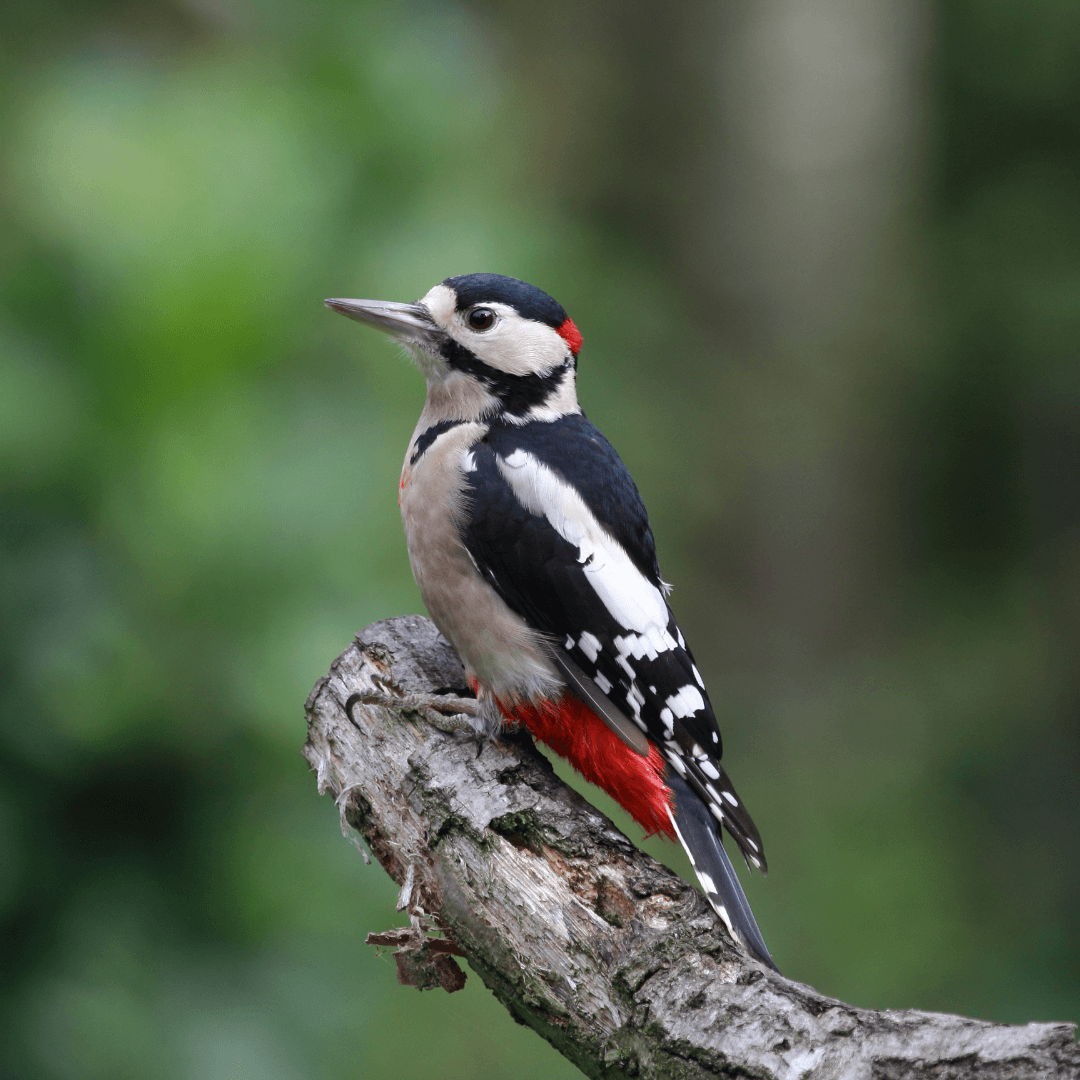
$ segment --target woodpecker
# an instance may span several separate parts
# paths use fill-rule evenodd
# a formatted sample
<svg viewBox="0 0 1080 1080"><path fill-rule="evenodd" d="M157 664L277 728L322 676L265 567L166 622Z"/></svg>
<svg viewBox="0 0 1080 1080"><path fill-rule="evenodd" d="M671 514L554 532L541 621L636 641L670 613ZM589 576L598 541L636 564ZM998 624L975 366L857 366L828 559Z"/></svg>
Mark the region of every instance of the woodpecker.
<svg viewBox="0 0 1080 1080"><path fill-rule="evenodd" d="M618 801L647 832L681 841L710 904L735 940L760 962L776 969L721 839L723 825L750 867L768 871L758 831L721 764L722 738L701 676L667 601L670 587L661 577L650 523L637 487L616 451L580 409L575 378L582 336L561 305L540 289L513 278L483 272L447 278L414 303L328 298L327 307L391 334L411 352L427 380L426 402L407 449L399 484L399 500L412 570L431 618L459 654L477 699L475 722L482 734L494 735L504 723L520 724Z"/></svg>

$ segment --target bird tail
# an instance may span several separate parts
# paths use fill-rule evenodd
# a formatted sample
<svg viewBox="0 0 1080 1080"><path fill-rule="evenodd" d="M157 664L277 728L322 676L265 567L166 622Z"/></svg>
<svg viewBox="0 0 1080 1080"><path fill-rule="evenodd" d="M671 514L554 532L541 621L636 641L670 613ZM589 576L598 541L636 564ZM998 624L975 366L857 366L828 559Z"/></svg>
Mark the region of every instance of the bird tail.
<svg viewBox="0 0 1080 1080"><path fill-rule="evenodd" d="M718 825L703 802L683 779L671 770L665 780L676 796L672 820L677 836L688 856L709 903L724 922L731 935L756 959L774 970L779 971L770 954L733 866L723 846Z"/></svg>

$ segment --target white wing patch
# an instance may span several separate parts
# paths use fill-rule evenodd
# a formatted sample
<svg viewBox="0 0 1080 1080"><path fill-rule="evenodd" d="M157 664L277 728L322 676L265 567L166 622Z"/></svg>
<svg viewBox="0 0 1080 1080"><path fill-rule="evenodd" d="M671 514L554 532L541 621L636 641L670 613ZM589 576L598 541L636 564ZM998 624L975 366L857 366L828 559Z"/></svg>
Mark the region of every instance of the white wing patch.
<svg viewBox="0 0 1080 1080"><path fill-rule="evenodd" d="M641 657L673 648L671 636L667 633L668 611L662 592L640 573L625 550L599 523L577 491L531 454L519 447L505 458L496 458L497 466L519 502L533 514L544 517L560 536L578 549L578 560L588 581L614 620L633 635L620 639L626 643L626 650L619 658L622 666L634 677L625 656L640 648Z"/></svg>
<svg viewBox="0 0 1080 1080"><path fill-rule="evenodd" d="M647 658L654 661L659 653L668 651L677 647L675 640L665 627L661 628L654 626L642 634L631 634L615 637L614 641L620 656L632 656L636 659Z"/></svg>
<svg viewBox="0 0 1080 1080"><path fill-rule="evenodd" d="M591 662L595 663L601 650L601 644L598 638L590 632L586 631L580 637L578 644L582 652L588 657Z"/></svg>
<svg viewBox="0 0 1080 1080"><path fill-rule="evenodd" d="M674 715L680 718L685 718L691 716L705 708L704 700L699 689L692 685L685 685L675 694L666 699L666 704L672 711ZM695 754L695 756L705 756L702 754Z"/></svg>
<svg viewBox="0 0 1080 1080"><path fill-rule="evenodd" d="M686 767L681 755L677 750L669 750L666 755L670 763L682 777L686 777ZM722 820L722 815L719 819Z"/></svg>

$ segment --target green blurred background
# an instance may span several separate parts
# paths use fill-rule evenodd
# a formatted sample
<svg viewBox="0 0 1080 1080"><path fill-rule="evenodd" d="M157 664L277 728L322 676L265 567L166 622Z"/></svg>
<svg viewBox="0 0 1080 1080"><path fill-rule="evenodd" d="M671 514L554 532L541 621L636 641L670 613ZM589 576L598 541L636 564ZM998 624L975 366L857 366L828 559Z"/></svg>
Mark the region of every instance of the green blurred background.
<svg viewBox="0 0 1080 1080"><path fill-rule="evenodd" d="M365 934L397 923L392 882L344 841L301 756L304 696L356 631L375 619L419 610L394 503L399 464L423 396L420 375L382 338L322 309L325 295L413 299L446 275L490 269L536 282L565 304L585 336L579 387L586 410L622 452L650 507L672 599L717 703L731 770L766 839L773 873L747 886L773 952L787 974L861 1006L943 1009L1006 1021L1080 1020L1080 10L1074 0L733 0L723 3L291 0L38 0L0 13L0 919L0 1076L49 1080L573 1077L577 1072L498 1007L475 978L455 997L397 987L392 960L362 945Z"/></svg>

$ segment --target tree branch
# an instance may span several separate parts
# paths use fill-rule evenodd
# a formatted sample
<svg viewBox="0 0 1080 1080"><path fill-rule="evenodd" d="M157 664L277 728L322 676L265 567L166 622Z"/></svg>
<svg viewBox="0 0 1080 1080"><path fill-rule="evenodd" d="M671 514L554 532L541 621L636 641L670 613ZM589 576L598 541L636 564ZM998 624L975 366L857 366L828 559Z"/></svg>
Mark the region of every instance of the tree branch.
<svg viewBox="0 0 1080 1080"><path fill-rule="evenodd" d="M461 954L515 1018L533 1028L591 1077L907 1078L1080 1077L1080 1055L1069 1023L1008 1026L913 1010L882 1012L855 1008L763 969L730 941L698 891L633 846L608 820L557 778L525 734L506 733L497 741L478 742L453 715L472 706L460 662L428 620L412 615L371 625L334 663L307 700L308 734L305 755L318 775L319 791L332 791L345 824L357 830L401 890L397 909L408 911L411 925L370 936L371 943L395 948L401 982L457 990L466 978L451 954Z"/></svg>

